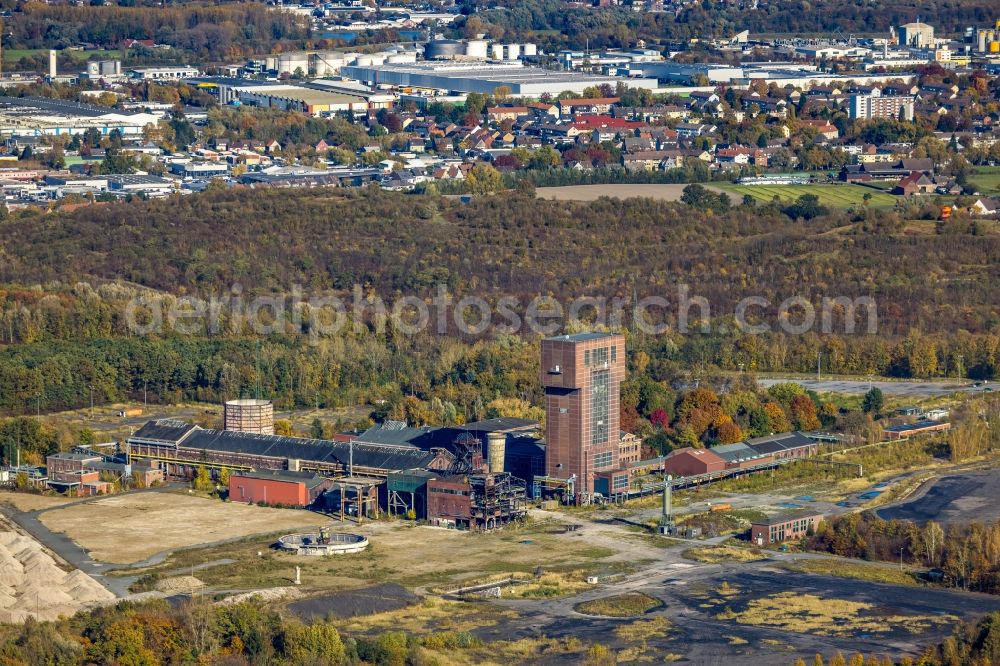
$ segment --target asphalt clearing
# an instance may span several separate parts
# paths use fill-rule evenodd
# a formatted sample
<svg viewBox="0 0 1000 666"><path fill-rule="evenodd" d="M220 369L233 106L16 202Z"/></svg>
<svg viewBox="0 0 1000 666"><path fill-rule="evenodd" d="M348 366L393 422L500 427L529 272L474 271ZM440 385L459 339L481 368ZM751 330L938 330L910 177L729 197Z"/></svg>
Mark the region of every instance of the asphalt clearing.
<svg viewBox="0 0 1000 666"><path fill-rule="evenodd" d="M345 619L398 610L414 604L420 601L420 597L400 585L393 583L385 583L369 587L313 597L292 603L288 607L296 616L307 621L330 618Z"/></svg>
<svg viewBox="0 0 1000 666"><path fill-rule="evenodd" d="M747 565L731 564L679 573L670 580L642 587L641 592L662 600L664 606L639 618L617 619L585 616L572 611L573 600L548 600L524 606L518 619L506 619L473 632L483 640L513 640L546 636L552 638L575 637L623 650L631 644L622 640L621 629L661 616L670 623L665 636L651 636L646 642L646 654L661 662L668 654L672 663L729 666L746 663L758 666L789 666L799 655L810 662L817 652L828 658L839 651L849 658L856 653L887 655L917 654L948 636L954 627L943 615L971 621L989 612L1000 611L1000 597L927 587L889 585L836 577L786 572L766 562ZM844 636L794 631L778 627L742 624L719 615L728 606L739 613L753 600L781 593L788 593L869 604L872 618L903 616L942 617L942 622L914 633L906 628L888 627L888 631L850 633ZM545 663L578 663L570 656L546 655ZM725 582L737 589L737 593L721 598L715 591Z"/></svg>
<svg viewBox="0 0 1000 666"><path fill-rule="evenodd" d="M900 504L879 509L876 514L883 519L909 520L922 524L932 520L942 524L978 522L985 523L994 523L1000 520L1000 470L943 476L923 486L915 496Z"/></svg>

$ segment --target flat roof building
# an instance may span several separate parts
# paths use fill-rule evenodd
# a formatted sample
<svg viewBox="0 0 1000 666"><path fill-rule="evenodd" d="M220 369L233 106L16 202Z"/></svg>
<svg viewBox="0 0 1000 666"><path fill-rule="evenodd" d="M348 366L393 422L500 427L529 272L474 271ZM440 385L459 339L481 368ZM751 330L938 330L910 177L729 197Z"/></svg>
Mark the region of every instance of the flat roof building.
<svg viewBox="0 0 1000 666"><path fill-rule="evenodd" d="M305 507L312 504L330 485L330 479L311 472L299 472L279 470L262 470L234 473L229 478L228 501L277 506Z"/></svg>
<svg viewBox="0 0 1000 666"><path fill-rule="evenodd" d="M545 93L555 95L565 91L581 94L587 88L603 84L614 86L621 82L631 87L653 90L658 87L655 79L594 75L544 69L517 62L500 62L494 63L422 62L406 64L359 65L343 66L341 76L373 86L407 88L419 88L458 93L475 93L492 94L499 86L508 88L511 96L536 98Z"/></svg>
<svg viewBox="0 0 1000 666"><path fill-rule="evenodd" d="M164 115L143 112L135 113L77 102L37 97L16 97L0 96L0 136L31 136L72 134L82 134L90 129L95 129L105 136L116 129L125 136L140 135L146 125L157 123Z"/></svg>
<svg viewBox="0 0 1000 666"><path fill-rule="evenodd" d="M228 90L236 93L240 102L260 107L299 111L316 116L330 115L338 112L365 113L370 109L391 108L395 100L394 96L356 94L291 85L274 86L274 85L261 86L229 87Z"/></svg>

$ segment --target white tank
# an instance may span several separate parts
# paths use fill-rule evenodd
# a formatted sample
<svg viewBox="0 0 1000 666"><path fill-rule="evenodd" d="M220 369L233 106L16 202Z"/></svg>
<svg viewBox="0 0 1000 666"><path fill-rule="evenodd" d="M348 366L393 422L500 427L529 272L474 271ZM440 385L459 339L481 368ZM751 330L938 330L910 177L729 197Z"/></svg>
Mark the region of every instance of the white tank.
<svg viewBox="0 0 1000 666"><path fill-rule="evenodd" d="M487 42L483 40L472 40L467 43L466 50L466 55L469 57L481 59L486 59L488 49Z"/></svg>
<svg viewBox="0 0 1000 666"><path fill-rule="evenodd" d="M384 64L386 58L382 55L373 55L372 58L372 66L378 66Z"/></svg>
<svg viewBox="0 0 1000 666"><path fill-rule="evenodd" d="M385 62L391 64L412 63L416 62L415 54L410 53L406 54L401 53L390 55Z"/></svg>
<svg viewBox="0 0 1000 666"><path fill-rule="evenodd" d="M491 48L492 59L497 60L503 60L503 55L504 49L502 45L498 44L493 44Z"/></svg>
<svg viewBox="0 0 1000 666"><path fill-rule="evenodd" d="M356 65L360 67L370 67L374 65L374 60L372 56L366 56L359 56L356 61Z"/></svg>
<svg viewBox="0 0 1000 666"><path fill-rule="evenodd" d="M318 53L314 56L313 63L313 68L315 76L320 77L337 73L345 63L343 58L335 54Z"/></svg>
<svg viewBox="0 0 1000 666"><path fill-rule="evenodd" d="M304 54L296 53L294 54L282 54L278 56L276 71L280 73L293 73L297 70L301 70L304 74L309 72L309 57Z"/></svg>
<svg viewBox="0 0 1000 666"><path fill-rule="evenodd" d="M537 45L533 43L528 43L524 45L524 56L530 57L537 56Z"/></svg>
<svg viewBox="0 0 1000 666"><path fill-rule="evenodd" d="M521 48L519 44L511 44L506 46L506 60L516 60L520 58L521 52Z"/></svg>

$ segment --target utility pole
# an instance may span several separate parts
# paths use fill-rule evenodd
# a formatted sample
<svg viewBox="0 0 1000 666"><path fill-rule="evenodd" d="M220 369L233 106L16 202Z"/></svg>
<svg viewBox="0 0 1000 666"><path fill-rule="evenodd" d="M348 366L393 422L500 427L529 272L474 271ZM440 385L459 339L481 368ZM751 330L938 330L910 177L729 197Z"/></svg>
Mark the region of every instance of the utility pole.
<svg viewBox="0 0 1000 666"><path fill-rule="evenodd" d="M900 570L902 573L903 569L903 557L904 547L900 547Z"/></svg>
<svg viewBox="0 0 1000 666"><path fill-rule="evenodd" d="M821 377L821 351L817 351L817 381L820 381Z"/></svg>
<svg viewBox="0 0 1000 666"><path fill-rule="evenodd" d="M90 387L90 419L93 420L94 416L94 412L93 389L93 384Z"/></svg>
<svg viewBox="0 0 1000 666"><path fill-rule="evenodd" d="M147 390L148 380L144 378L144 415L147 411L147 407L148 405L147 398Z"/></svg>
<svg viewBox="0 0 1000 666"><path fill-rule="evenodd" d="M958 380L961 381L964 375L964 355L960 354L958 357L959 362L957 370L958 376Z"/></svg>

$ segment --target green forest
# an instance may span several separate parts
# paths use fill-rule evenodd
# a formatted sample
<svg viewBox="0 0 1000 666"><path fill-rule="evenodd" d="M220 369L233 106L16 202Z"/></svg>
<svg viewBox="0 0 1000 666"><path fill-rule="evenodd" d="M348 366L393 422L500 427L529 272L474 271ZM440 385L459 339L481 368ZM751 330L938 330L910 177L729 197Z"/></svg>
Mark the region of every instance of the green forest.
<svg viewBox="0 0 1000 666"><path fill-rule="evenodd" d="M390 193L376 189L284 191L218 188L199 195L85 207L72 212L16 211L0 226L0 410L12 415L82 406L93 388L97 401L122 401L147 392L158 400L220 400L261 390L284 406L396 403L405 396L451 403L464 418L480 418L491 400L513 397L537 405L538 335L525 328L501 333L499 315L481 335L458 331L454 308L445 311L443 329L431 305L440 288L453 300L475 295L496 306L505 297L519 316L539 294L565 302L578 297L620 298L624 304L661 294L668 306L646 312L669 329L653 335L624 308L621 327L628 337L630 370L667 386L723 372L815 372L818 356L825 374L992 378L1000 361L997 278L1000 237L956 226L930 233L908 234L897 213L871 210L858 222L848 212L828 211L808 221L792 219L777 207L730 206L723 212L643 199L604 199L586 204L540 201L524 193L477 198L466 204L452 197ZM259 294L285 297L297 289L309 297L338 297L352 312L339 328L325 331L320 312L306 309L260 336L239 317L239 306ZM830 311L830 332L788 333L779 325L796 311L777 312L778 302L791 295L819 304L823 297L872 297L877 303L877 332L869 333L861 307L855 332L846 331L846 309ZM404 295L426 301L435 325L411 335L401 321L381 319L372 304L381 299L388 309ZM765 296L773 306L753 309L753 320L772 329L760 334L739 331L732 318L740 298ZM172 320L168 314L187 296L219 299L218 317ZM609 312L584 307L577 322L558 319L553 332L616 324ZM688 332L678 329L682 284L709 307L690 306ZM161 312L162 327L140 336L128 319L145 326L150 311ZM477 315L462 310L459 322Z"/></svg>
<svg viewBox="0 0 1000 666"><path fill-rule="evenodd" d="M17 6L11 18L5 22L10 46L27 49L72 47L84 43L92 43L102 47L119 48L125 39L152 40L157 44L169 46L195 57L223 60L260 53L266 53L283 43L301 46L310 33L309 21L291 13L274 11L262 3L201 4L197 3L151 7L132 7L109 4L94 5L54 4L28 2Z"/></svg>

